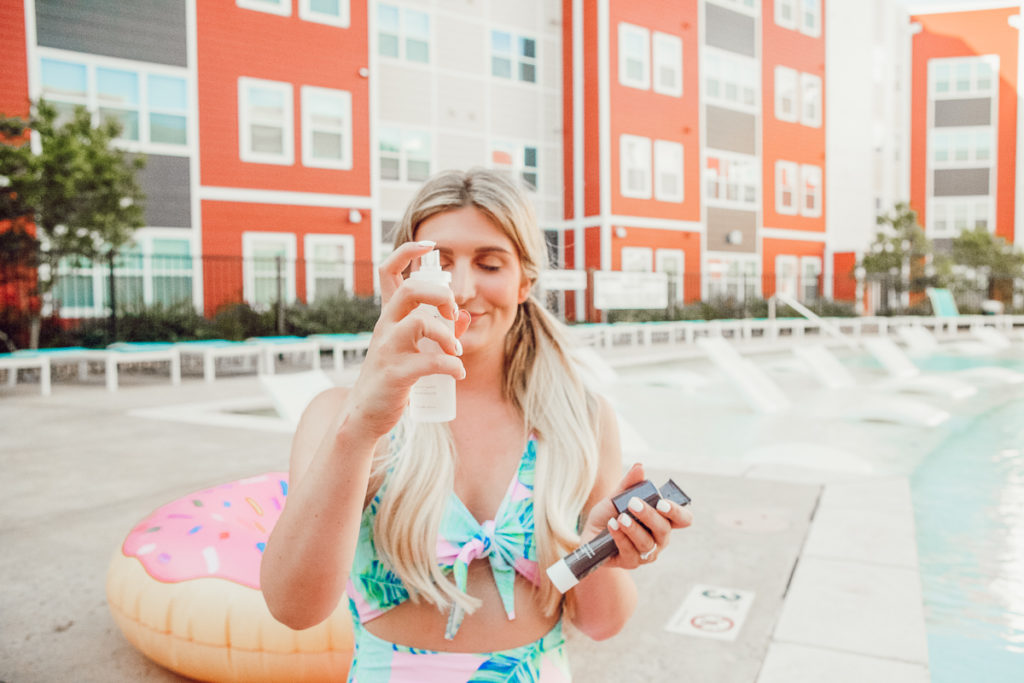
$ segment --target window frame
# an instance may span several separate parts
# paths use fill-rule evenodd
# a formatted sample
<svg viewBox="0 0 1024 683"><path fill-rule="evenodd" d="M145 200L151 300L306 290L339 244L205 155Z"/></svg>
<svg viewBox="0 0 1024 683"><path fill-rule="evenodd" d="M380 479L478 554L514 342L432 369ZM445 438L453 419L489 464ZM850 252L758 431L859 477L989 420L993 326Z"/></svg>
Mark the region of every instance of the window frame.
<svg viewBox="0 0 1024 683"><path fill-rule="evenodd" d="M625 272L640 272L649 273L654 272L654 251L652 247L632 246L623 246L620 250L620 271ZM633 267L634 262L642 267L639 268ZM627 261L631 261L629 269L627 266Z"/></svg>
<svg viewBox="0 0 1024 683"><path fill-rule="evenodd" d="M685 271L686 263L684 250L669 248L656 248L654 258L655 272L666 272L671 287L673 275L677 278L677 285L674 289L675 304L681 306L685 301ZM673 271L665 268L666 262L671 262L678 266L678 271ZM672 301L670 298L670 306Z"/></svg>
<svg viewBox="0 0 1024 683"><path fill-rule="evenodd" d="M761 68L759 62L755 59L723 50L709 47L704 50L702 62L704 85L703 100L708 103L721 105L734 110L760 115ZM744 93L748 86L751 90L751 102L745 102ZM736 97L732 98L727 96L730 87L735 89ZM717 95L711 92L716 88L720 91Z"/></svg>
<svg viewBox="0 0 1024 683"><path fill-rule="evenodd" d="M815 38L821 37L822 27L822 9L821 0L796 0L798 12L797 17L798 30L805 35ZM808 15L809 3L813 4L810 14L814 17L814 25L809 27L805 20Z"/></svg>
<svg viewBox="0 0 1024 683"><path fill-rule="evenodd" d="M782 215L798 215L800 206L800 178L799 163L791 161L777 160L775 166L775 212ZM783 195L788 186L792 199L788 205L783 200ZM788 169L792 183L787 186L783 183L784 173Z"/></svg>
<svg viewBox="0 0 1024 683"><path fill-rule="evenodd" d="M990 54L985 54L968 57L938 57L927 60L927 83L929 100L968 99L985 97L994 98L998 95L998 86L1000 75L1000 60L998 55ZM963 91L956 89L956 81L955 68L965 63L971 70L968 89ZM990 70L988 88L982 89L978 87L979 73L978 67L984 63ZM949 69L949 81L939 80L938 70L944 67ZM939 91L937 85L942 82L948 82L949 89L943 92Z"/></svg>
<svg viewBox="0 0 1024 683"><path fill-rule="evenodd" d="M400 61L412 64L430 65L433 61L434 25L431 14L424 10L387 3L377 3L378 21L377 31L378 43L377 56L382 59ZM408 54L407 43L410 38L419 40L423 37L410 35L407 26L407 16L411 13L423 15L427 21L427 35L425 39L426 44L427 56L425 61L409 58ZM398 55L388 55L380 52L380 35L385 32L380 28L379 13L384 8L394 9L398 15L398 32L396 36L398 49Z"/></svg>
<svg viewBox="0 0 1024 683"><path fill-rule="evenodd" d="M652 48L651 39L651 31L647 28L621 21L618 25L618 59L619 83L624 86L644 90L651 89ZM628 59L637 56L627 53L625 47L629 33L640 39L642 43L642 49L639 54L643 75L638 79L631 78L628 73Z"/></svg>
<svg viewBox="0 0 1024 683"><path fill-rule="evenodd" d="M774 7L774 20L777 25L783 28L796 31L799 25L797 11L797 6L801 0L775 0ZM784 18L781 10L785 7L789 7L791 14L789 22Z"/></svg>
<svg viewBox="0 0 1024 683"><path fill-rule="evenodd" d="M802 216L814 218L822 216L823 198L823 169L819 166L808 164L801 164L799 176L799 212ZM809 176L811 178L817 177L816 188L816 192L810 194L807 190ZM812 209L808 209L806 199L810 196L815 198L815 207Z"/></svg>
<svg viewBox="0 0 1024 683"><path fill-rule="evenodd" d="M621 134L619 147L620 193L623 197L639 199L651 199L653 192L653 180L652 176L653 148L651 138L627 134ZM644 187L635 190L629 187L629 173L632 170L644 171ZM634 167L627 164L629 158L628 147L635 144L639 146L640 156L645 157Z"/></svg>
<svg viewBox="0 0 1024 683"><path fill-rule="evenodd" d="M515 180L522 182L527 191L540 193L541 184L540 159L540 146L536 144L519 143L502 140L496 140L489 144L488 166L497 170L506 171L510 173ZM512 163L508 165L498 164L494 162L494 153L499 151L508 153L512 159ZM526 154L529 149L533 149L536 163L533 167L526 164ZM525 177L528 172L536 176L536 181L533 188Z"/></svg>
<svg viewBox="0 0 1024 683"><path fill-rule="evenodd" d="M810 127L821 128L823 115L822 109L823 97L823 79L819 76L812 74L799 72L799 95L798 102L799 120L801 124ZM810 116L806 113L809 99L813 100L814 110L814 116ZM809 85L813 85L811 92L817 93L814 98L808 98Z"/></svg>
<svg viewBox="0 0 1024 683"><path fill-rule="evenodd" d="M277 7L270 6L271 0L236 0L236 7L284 17L291 16L292 10L292 0L279 0L274 3Z"/></svg>
<svg viewBox="0 0 1024 683"><path fill-rule="evenodd" d="M775 258L775 292L785 294L795 298L799 297L800 286L799 282L800 278L800 268L799 259L796 255L788 254L778 254Z"/></svg>
<svg viewBox="0 0 1024 683"><path fill-rule="evenodd" d="M657 93L675 97L682 97L684 89L683 80L683 63L684 47L682 38L676 35L658 31L654 31L651 37L651 58L650 79L653 91ZM672 71L675 76L675 83L671 86L667 87L662 84L659 77L661 67L666 66L665 60L659 58L659 43L662 48L672 53L667 65Z"/></svg>
<svg viewBox="0 0 1024 683"><path fill-rule="evenodd" d="M238 82L239 157L242 162L290 166L295 163L294 116L294 92L292 83L240 76ZM285 103L282 126L283 149L280 155L251 150L250 126L254 124L249 110L248 95L252 88L262 88L279 91Z"/></svg>
<svg viewBox="0 0 1024 683"><path fill-rule="evenodd" d="M351 19L350 0L339 0L339 12L337 16L317 11L312 8L312 0L299 0L299 17L303 20L315 23L323 24L340 28L349 28Z"/></svg>
<svg viewBox="0 0 1024 683"><path fill-rule="evenodd" d="M397 156L399 175L397 179L379 177L380 182L389 183L419 184L435 172L436 164L434 138L432 129L397 125L382 124L378 129L378 146L377 150L378 160L385 158L380 146L383 137L380 132L398 132L398 151ZM428 150L425 157L410 157L407 148L407 138L413 134L426 136ZM429 164L425 179L409 179L408 166L410 160L425 161ZM379 164L381 171L383 171L383 166Z"/></svg>
<svg viewBox="0 0 1024 683"><path fill-rule="evenodd" d="M251 305L254 310L268 310L270 303L264 304L255 300L256 281L254 248L256 243L264 241L270 241L276 238L284 245L285 267L285 303L294 303L296 299L296 277L297 239L295 233L290 233L267 231L246 231L242 233L243 300Z"/></svg>
<svg viewBox="0 0 1024 683"><path fill-rule="evenodd" d="M491 29L489 33L490 49L490 77L500 80L534 84L539 83L539 55L540 41L535 37L509 30ZM503 76L495 73L494 62L495 58L505 59L510 63L509 76ZM498 33L509 37L510 53L497 52L495 38ZM520 41L529 40L533 42L534 48L534 57L528 57L523 54L519 48ZM532 65L534 80L529 80L522 78L522 69L523 65Z"/></svg>
<svg viewBox="0 0 1024 683"><path fill-rule="evenodd" d="M704 156L702 171L702 195L707 205L725 208L735 208L747 210L759 210L759 199L761 195L760 179L760 160L755 156L717 150L708 150ZM711 169L711 159L717 159L719 169L716 173L715 182L719 196L711 197L708 185L711 179L709 174ZM742 183L739 179L733 180L730 171L737 167L745 167L751 183ZM729 185L734 182L737 186L738 199L728 199ZM751 201L744 198L747 189L753 188L754 197ZM723 176L721 169L724 161L727 171Z"/></svg>
<svg viewBox="0 0 1024 683"><path fill-rule="evenodd" d="M306 286L306 304L316 302L316 281L317 277L316 266L318 262L311 258L317 246L324 245L340 245L344 250L348 258L341 264L342 275L345 285L345 292L350 296L354 293L355 238L351 235L324 233L310 233L305 235L303 243Z"/></svg>
<svg viewBox="0 0 1024 683"><path fill-rule="evenodd" d="M664 140L653 140L653 190L654 198L660 201L679 203L685 202L685 150L683 145L677 142ZM678 185L678 192L672 193L665 192L661 182L662 171L659 162L663 161L668 164L665 154L678 155L678 168L675 167L673 158L673 171L677 171Z"/></svg>
<svg viewBox="0 0 1024 683"><path fill-rule="evenodd" d="M934 197L930 199L928 203L926 233L931 239L949 239L958 237L964 230L974 230L978 228L978 206L985 205L985 227L990 233L995 234L996 226L995 222L996 216L993 198L990 194L978 196L964 196ZM964 206L966 225L962 228L957 228L953 211L960 206ZM945 219L945 228L940 230L937 225L940 217Z"/></svg>
<svg viewBox="0 0 1024 683"><path fill-rule="evenodd" d="M822 257L809 255L801 255L798 260L798 270L797 299L801 302L813 302L820 298L823 290L823 283L822 279L823 271L823 261ZM814 270L814 297L810 298L806 296L807 290L809 284L807 280L808 277L807 266L813 266Z"/></svg>
<svg viewBox="0 0 1024 683"><path fill-rule="evenodd" d="M780 65L776 65L774 71L774 111L776 120L794 123L799 122L801 110L800 103L800 83L799 72L794 69ZM782 105L786 98L785 94L788 89L791 93L792 105L792 113L788 115L782 110Z"/></svg>
<svg viewBox="0 0 1024 683"><path fill-rule="evenodd" d="M349 91L304 85L300 89L302 141L302 162L305 167L343 170L351 170L353 165L353 144L352 97ZM341 115L343 122L341 133L342 138L341 157L337 160L317 158L313 156L313 134L318 130L326 130L315 127L312 121L312 107L309 100L317 96L338 97L343 108ZM329 132L334 132L332 128Z"/></svg>

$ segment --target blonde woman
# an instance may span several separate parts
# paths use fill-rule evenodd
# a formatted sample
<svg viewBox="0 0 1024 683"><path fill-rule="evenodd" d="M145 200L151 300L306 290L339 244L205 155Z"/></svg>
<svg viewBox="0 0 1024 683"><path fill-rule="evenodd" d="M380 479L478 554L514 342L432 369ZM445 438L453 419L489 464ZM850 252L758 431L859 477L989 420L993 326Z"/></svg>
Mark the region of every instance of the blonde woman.
<svg viewBox="0 0 1024 683"><path fill-rule="evenodd" d="M562 633L562 614L591 639L605 639L620 631L635 607L635 588L627 570L655 561L673 529L690 525L690 511L664 500L654 507L635 499L637 524L626 515L617 518L610 496L645 478L639 464L623 476L616 420L608 404L584 386L559 323L530 294L548 253L527 197L509 180L493 171L445 172L428 181L409 206L396 234L396 249L380 267L382 311L360 374L351 389L337 388L319 395L306 410L293 441L288 502L266 546L262 567L262 588L273 616L295 629L314 626L333 612L346 592L356 625L356 653L349 679L363 683L413 681L570 680ZM612 533L619 553L562 597L542 569L606 528ZM413 423L405 413L411 386L422 376L447 373L457 379L457 418L446 424ZM404 277L435 247L452 279L450 288ZM455 324L453 329L418 309L428 303ZM418 343L425 338L436 342L441 352L419 352Z"/></svg>

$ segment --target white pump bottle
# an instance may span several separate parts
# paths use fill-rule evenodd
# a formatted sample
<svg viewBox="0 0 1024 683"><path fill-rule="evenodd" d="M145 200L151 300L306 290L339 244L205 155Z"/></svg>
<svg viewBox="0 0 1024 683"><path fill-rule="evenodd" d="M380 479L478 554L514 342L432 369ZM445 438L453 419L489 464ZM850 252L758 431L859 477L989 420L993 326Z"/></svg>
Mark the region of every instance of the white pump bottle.
<svg viewBox="0 0 1024 683"><path fill-rule="evenodd" d="M415 422L449 422L456 417L455 377L445 374L422 376L413 386L410 395L410 416ZM411 279L450 286L451 274L442 270L440 264L440 254L436 249L422 256L420 269L411 273ZM423 338L417 343L421 353L444 353L439 345L431 339ZM419 309L427 310L436 318L454 329L454 322L441 316L437 308L428 304L420 304Z"/></svg>

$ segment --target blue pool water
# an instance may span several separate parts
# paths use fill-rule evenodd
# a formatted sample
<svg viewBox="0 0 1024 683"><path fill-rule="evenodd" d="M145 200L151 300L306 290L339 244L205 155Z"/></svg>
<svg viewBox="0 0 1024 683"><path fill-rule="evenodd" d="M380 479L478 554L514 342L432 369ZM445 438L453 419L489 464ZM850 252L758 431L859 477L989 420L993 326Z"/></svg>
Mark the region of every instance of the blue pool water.
<svg viewBox="0 0 1024 683"><path fill-rule="evenodd" d="M974 416L953 418L947 439L923 460L911 477L929 653L929 666L933 683L1021 683L1024 679L1024 392L1019 391ZM968 360L942 361L950 370L952 362L964 368Z"/></svg>

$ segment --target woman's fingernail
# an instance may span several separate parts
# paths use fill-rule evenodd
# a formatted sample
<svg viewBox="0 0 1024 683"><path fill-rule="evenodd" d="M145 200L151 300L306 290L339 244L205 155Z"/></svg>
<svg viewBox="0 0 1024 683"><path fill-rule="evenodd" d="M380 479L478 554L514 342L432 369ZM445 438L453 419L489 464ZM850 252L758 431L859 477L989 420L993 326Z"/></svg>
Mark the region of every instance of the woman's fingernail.
<svg viewBox="0 0 1024 683"><path fill-rule="evenodd" d="M432 247L436 246L436 242L429 240L420 240L422 241L418 241L418 245L422 247Z"/></svg>
<svg viewBox="0 0 1024 683"><path fill-rule="evenodd" d="M461 357L463 353L463 348L461 343L459 339L455 339L455 355Z"/></svg>
<svg viewBox="0 0 1024 683"><path fill-rule="evenodd" d="M660 499L657 505L657 510L662 513L666 513L670 512L671 508L671 503L666 499Z"/></svg>
<svg viewBox="0 0 1024 683"><path fill-rule="evenodd" d="M621 525L626 528L629 528L633 523L631 518L628 514L624 513L619 516L618 520Z"/></svg>
<svg viewBox="0 0 1024 683"><path fill-rule="evenodd" d="M636 512L641 512L643 509L643 501L637 497L632 497L629 502L629 508Z"/></svg>
<svg viewBox="0 0 1024 683"><path fill-rule="evenodd" d="M612 531L616 531L619 529L619 525L615 518L608 519L608 526Z"/></svg>

